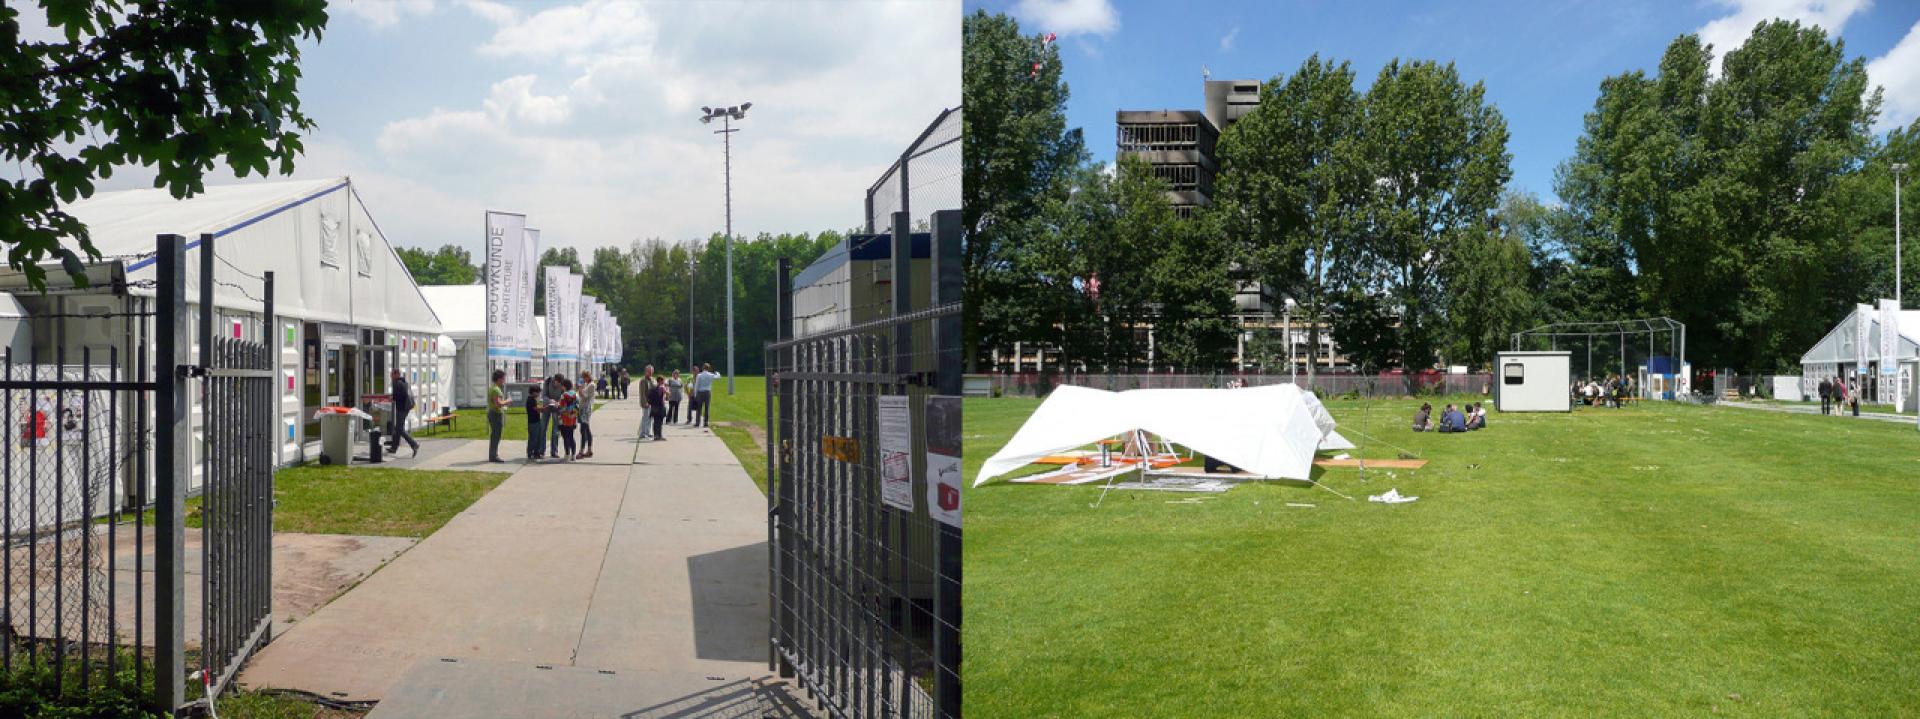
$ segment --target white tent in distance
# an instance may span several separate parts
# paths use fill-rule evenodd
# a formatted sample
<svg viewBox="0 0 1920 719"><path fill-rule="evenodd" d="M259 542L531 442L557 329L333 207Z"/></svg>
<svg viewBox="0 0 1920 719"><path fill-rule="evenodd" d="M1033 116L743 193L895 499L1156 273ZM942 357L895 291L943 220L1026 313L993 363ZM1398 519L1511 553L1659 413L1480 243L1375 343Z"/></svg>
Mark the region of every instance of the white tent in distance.
<svg viewBox="0 0 1920 719"><path fill-rule="evenodd" d="M984 463L973 485L978 486L1042 458L1135 430L1144 430L1257 475L1308 480L1317 450L1352 447L1334 431L1335 422L1314 395L1289 384L1235 389L1150 389L1115 392L1068 385L1056 388L1006 445Z"/></svg>

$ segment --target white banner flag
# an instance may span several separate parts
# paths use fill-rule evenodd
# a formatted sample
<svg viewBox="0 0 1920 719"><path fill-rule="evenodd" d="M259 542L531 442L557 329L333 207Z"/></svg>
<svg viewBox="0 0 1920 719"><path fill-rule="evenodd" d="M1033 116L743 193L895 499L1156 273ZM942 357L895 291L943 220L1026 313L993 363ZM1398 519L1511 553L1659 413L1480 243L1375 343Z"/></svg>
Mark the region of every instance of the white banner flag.
<svg viewBox="0 0 1920 719"><path fill-rule="evenodd" d="M542 268L544 274L547 341L546 357L550 361L568 361L574 359L568 336L565 311L568 268L557 266L547 266Z"/></svg>
<svg viewBox="0 0 1920 719"><path fill-rule="evenodd" d="M578 325L578 330L583 342L581 353L584 357L596 357L599 350L598 344L599 340L598 336L591 331L594 322L593 318L597 316L600 306L597 299L587 298L583 300L582 310Z"/></svg>
<svg viewBox="0 0 1920 719"><path fill-rule="evenodd" d="M522 215L487 211L486 218L485 274L487 310L487 356L490 364L512 361L518 357L515 325L521 263L523 259L524 227L525 219Z"/></svg>
<svg viewBox="0 0 1920 719"><path fill-rule="evenodd" d="M1898 321L1900 307L1894 299L1881 299L1880 304L1880 321L1881 339L1879 344L1880 374L1884 377L1893 377L1898 373L1899 339Z"/></svg>
<svg viewBox="0 0 1920 719"><path fill-rule="evenodd" d="M518 351L522 359L530 359L537 340L535 336L538 330L534 322L533 309L537 267L540 255L540 230L528 228L523 230L525 239L522 246L522 263L518 279L520 286L517 302L515 322L519 333L516 337Z"/></svg>
<svg viewBox="0 0 1920 719"><path fill-rule="evenodd" d="M580 344L580 281L585 278L566 272L566 292L561 292L561 301L563 313L560 324L566 327L566 352L570 352L575 359L586 359L586 353Z"/></svg>
<svg viewBox="0 0 1920 719"><path fill-rule="evenodd" d="M1855 374L1863 376L1868 373L1870 358L1874 351L1870 344L1870 331L1873 319L1873 306L1865 304L1857 304L1855 314L1855 332L1854 353L1856 361Z"/></svg>

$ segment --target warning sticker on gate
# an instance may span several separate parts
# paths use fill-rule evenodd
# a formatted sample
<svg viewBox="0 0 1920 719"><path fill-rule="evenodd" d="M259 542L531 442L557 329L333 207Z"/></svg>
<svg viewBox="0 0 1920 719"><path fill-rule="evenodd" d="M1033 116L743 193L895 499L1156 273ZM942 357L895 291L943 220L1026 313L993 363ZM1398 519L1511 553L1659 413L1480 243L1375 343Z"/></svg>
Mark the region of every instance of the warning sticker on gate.
<svg viewBox="0 0 1920 719"><path fill-rule="evenodd" d="M961 398L956 396L933 396L928 398L926 408L926 469L928 476L929 513L933 519L955 527L961 527L961 431L962 412Z"/></svg>
<svg viewBox="0 0 1920 719"><path fill-rule="evenodd" d="M908 511L914 510L914 502L911 459L911 416L908 403L909 398L904 396L883 396L878 398L878 417L881 488L881 500L888 506Z"/></svg>

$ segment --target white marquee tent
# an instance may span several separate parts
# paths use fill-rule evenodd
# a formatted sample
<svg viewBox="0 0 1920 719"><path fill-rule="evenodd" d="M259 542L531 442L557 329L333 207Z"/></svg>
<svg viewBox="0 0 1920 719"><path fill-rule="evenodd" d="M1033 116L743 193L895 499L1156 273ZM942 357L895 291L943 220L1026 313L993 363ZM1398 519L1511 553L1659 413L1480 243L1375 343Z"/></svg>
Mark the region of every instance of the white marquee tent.
<svg viewBox="0 0 1920 719"><path fill-rule="evenodd" d="M484 284L422 286L421 291L442 322L443 336L457 348L453 362L451 404L458 407L484 407L489 376L487 357L486 308L486 288Z"/></svg>
<svg viewBox="0 0 1920 719"><path fill-rule="evenodd" d="M387 369L397 367L409 376L419 400L414 422L442 404L439 353L441 323L356 192L350 178L335 178L213 186L194 198L179 201L162 189L104 192L64 208L88 225L94 245L107 257L89 270L124 272L128 285L95 284L91 289L43 296L22 287L18 274L0 269L0 279L32 314L112 313L151 302L155 290L141 282L154 279L156 235L171 233L187 236L187 297L199 297L201 234L215 236L215 298L222 335L269 342L280 358L280 462L289 463L309 458L319 430L311 415L319 404L358 404L362 396L387 392ZM34 322L34 348L43 358L62 348L72 357L86 347L102 357L109 348L121 351L122 363L130 367L136 344L153 342L152 322L136 327L117 317ZM276 274L276 327L264 334L257 321L263 308L260 276L269 270ZM51 284L66 281L57 267L48 273ZM198 432L197 397L191 413Z"/></svg>
<svg viewBox="0 0 1920 719"><path fill-rule="evenodd" d="M1057 387L1003 448L985 462L975 480L975 487L1039 459L1138 429L1151 433L1255 474L1309 480L1315 451L1350 445L1334 431L1334 423L1314 395L1289 384L1235 389L1144 389L1118 393L1063 384Z"/></svg>
<svg viewBox="0 0 1920 719"><path fill-rule="evenodd" d="M1896 320L1898 335L1895 352L1890 359L1881 357L1882 339L1880 313L1876 311L1867 314L1869 322L1866 347L1858 347L1857 321L1862 316L1856 312L1850 312L1801 358L1802 372L1801 383L1804 396L1817 397L1817 386L1821 380L1842 377L1854 379L1859 376L1856 371L1864 361L1876 378L1884 360L1896 361L1920 357L1920 310L1904 310L1899 312ZM1916 380L1908 374L1901 375L1901 380L1909 385ZM1871 399L1879 399L1879 392L1870 392L1865 395ZM1891 401L1892 389L1889 385L1886 399L1878 401ZM1869 389L1878 389L1878 381L1871 383Z"/></svg>

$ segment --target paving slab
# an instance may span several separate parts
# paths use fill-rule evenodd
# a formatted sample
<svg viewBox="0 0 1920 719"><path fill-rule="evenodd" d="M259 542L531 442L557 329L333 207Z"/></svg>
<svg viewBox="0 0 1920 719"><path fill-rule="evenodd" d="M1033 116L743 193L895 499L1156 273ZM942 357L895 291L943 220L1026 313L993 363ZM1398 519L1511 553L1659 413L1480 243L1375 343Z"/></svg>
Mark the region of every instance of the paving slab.
<svg viewBox="0 0 1920 719"><path fill-rule="evenodd" d="M768 654L768 591L765 500L739 466L684 468L636 465L629 480L627 497L609 542L608 555L583 632L578 658L579 664L653 670L694 669L728 675L749 675L765 671ZM707 437L696 442L719 442Z"/></svg>
<svg viewBox="0 0 1920 719"><path fill-rule="evenodd" d="M595 719L658 719L692 717L707 719L778 719L807 716L786 685L775 682L714 677L698 673L609 670L477 660L426 659L414 664L396 685L396 689L368 715L368 719L443 717L466 719L521 719L532 717Z"/></svg>
<svg viewBox="0 0 1920 719"><path fill-rule="evenodd" d="M624 469L537 464L514 475L388 567L284 634L258 655L241 677L247 686L296 688L349 699L377 699L414 660L424 657L482 657L536 663L570 664L607 542L607 534L625 489Z"/></svg>
<svg viewBox="0 0 1920 719"><path fill-rule="evenodd" d="M379 716L692 716L678 703L714 683L758 679L767 673L767 600L765 499L719 440L703 428L669 427L668 442L636 442L640 414L636 407L606 407L595 412L596 457L585 461L518 464L513 476L380 572L290 630L263 650L240 678L247 686L301 689L335 697L382 700ZM526 709L577 707L577 714ZM638 677L608 684L608 676ZM680 684L689 676L705 683Z"/></svg>

